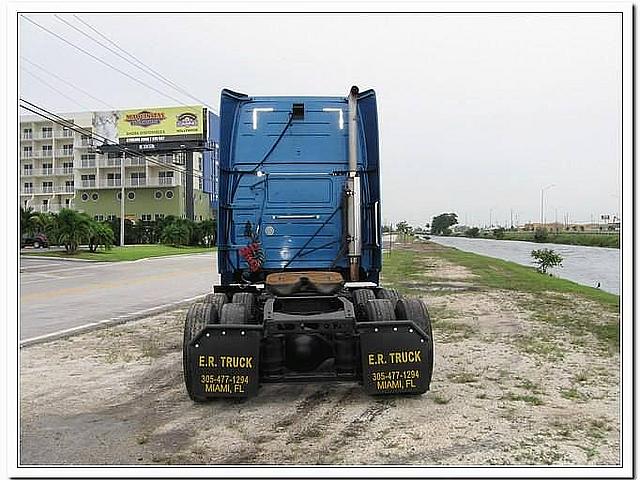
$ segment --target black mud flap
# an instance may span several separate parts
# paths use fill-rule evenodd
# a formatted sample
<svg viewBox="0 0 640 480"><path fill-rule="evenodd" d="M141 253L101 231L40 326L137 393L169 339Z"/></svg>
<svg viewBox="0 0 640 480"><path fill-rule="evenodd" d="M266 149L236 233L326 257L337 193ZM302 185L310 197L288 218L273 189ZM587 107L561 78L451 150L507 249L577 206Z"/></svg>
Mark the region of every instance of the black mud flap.
<svg viewBox="0 0 640 480"><path fill-rule="evenodd" d="M421 394L426 392L429 388L433 365L433 352L432 341L424 331L415 325L412 321L399 320L383 322L365 322L356 324L360 337L363 387L368 394L397 394L402 393Z"/></svg>
<svg viewBox="0 0 640 480"><path fill-rule="evenodd" d="M191 342L189 346L189 357L193 383L192 388L195 396L210 398L249 397L257 394L259 383L259 357L260 345L263 334L263 326L253 325L207 325Z"/></svg>

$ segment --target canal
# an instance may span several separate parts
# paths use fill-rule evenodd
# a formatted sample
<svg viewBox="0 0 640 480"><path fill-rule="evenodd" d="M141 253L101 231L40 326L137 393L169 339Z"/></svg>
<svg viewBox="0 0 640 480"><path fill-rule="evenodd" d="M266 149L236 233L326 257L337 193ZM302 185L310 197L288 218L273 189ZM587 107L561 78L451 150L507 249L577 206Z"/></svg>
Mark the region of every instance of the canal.
<svg viewBox="0 0 640 480"><path fill-rule="evenodd" d="M595 287L599 281L601 289L616 294L620 293L620 249L595 247L503 240L496 240L475 238L431 236L431 241L439 244L453 247L465 251L510 261L527 266L533 266L531 255L531 251L535 249L547 248L552 249L563 257L563 268L552 268L553 275L570 280L580 284Z"/></svg>

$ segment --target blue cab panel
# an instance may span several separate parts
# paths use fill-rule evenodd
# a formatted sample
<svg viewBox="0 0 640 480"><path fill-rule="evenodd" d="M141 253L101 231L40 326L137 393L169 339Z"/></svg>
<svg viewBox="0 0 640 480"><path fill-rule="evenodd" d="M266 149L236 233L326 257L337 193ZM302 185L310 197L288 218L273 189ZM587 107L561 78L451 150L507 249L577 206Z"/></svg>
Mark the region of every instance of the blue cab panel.
<svg viewBox="0 0 640 480"><path fill-rule="evenodd" d="M348 101L346 97L252 97L223 89L221 96L219 174L215 181L219 189L218 217L218 263L223 285L245 282L260 282L270 272L313 270L341 272L348 279L348 247L345 190L348 166ZM361 188L361 223L362 255L360 263L360 280L377 283L381 266L381 235L377 109L374 90L369 90L358 94L358 172Z"/></svg>

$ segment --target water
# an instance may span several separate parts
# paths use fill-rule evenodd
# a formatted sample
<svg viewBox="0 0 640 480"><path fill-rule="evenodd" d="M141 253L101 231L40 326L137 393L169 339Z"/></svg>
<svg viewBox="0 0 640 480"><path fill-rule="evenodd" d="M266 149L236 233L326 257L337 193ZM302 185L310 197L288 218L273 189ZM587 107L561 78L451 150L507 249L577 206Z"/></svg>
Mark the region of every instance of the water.
<svg viewBox="0 0 640 480"><path fill-rule="evenodd" d="M531 250L545 248L552 249L563 257L563 268L554 268L550 271L555 276L567 279L583 285L595 287L599 281L601 289L619 295L620 287L620 249L595 247L517 241L456 237L448 237L432 236L431 241L465 251L510 261L523 265L532 266Z"/></svg>

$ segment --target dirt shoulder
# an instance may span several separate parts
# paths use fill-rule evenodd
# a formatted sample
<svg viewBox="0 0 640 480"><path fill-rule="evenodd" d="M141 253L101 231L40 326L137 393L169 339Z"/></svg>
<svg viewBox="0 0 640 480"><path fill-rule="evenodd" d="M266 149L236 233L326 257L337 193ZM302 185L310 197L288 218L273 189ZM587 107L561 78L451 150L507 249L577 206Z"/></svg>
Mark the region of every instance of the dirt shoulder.
<svg viewBox="0 0 640 480"><path fill-rule="evenodd" d="M264 385L258 397L244 401L222 400L193 405L184 392L181 369L182 326L185 309L44 344L21 349L21 464L421 464L619 464L619 355L602 345L597 336L577 332L573 325L550 321L542 315L539 296L482 288L474 283L474 277L466 268L441 260L422 245L420 252L426 278L417 291L430 307L436 346L436 363L431 391L422 396L373 398L364 394L358 384ZM594 315L611 316L611 312L577 297L555 294L542 302L564 316L586 308Z"/></svg>

